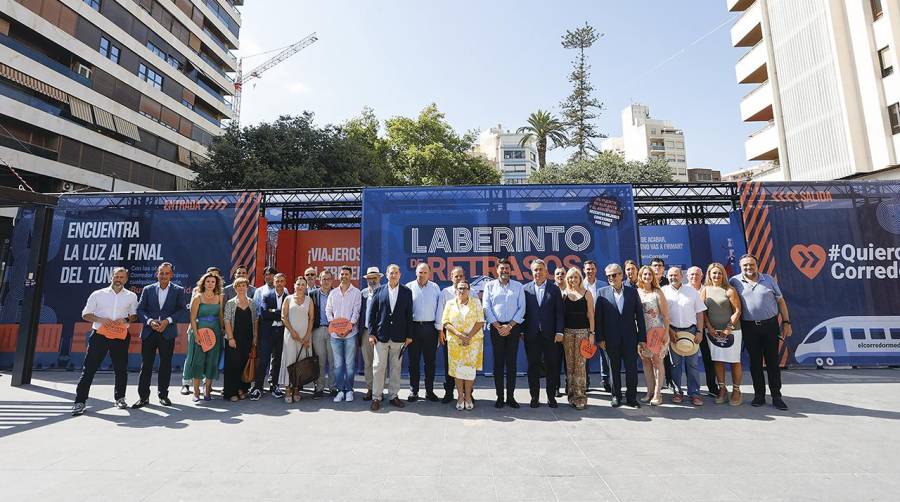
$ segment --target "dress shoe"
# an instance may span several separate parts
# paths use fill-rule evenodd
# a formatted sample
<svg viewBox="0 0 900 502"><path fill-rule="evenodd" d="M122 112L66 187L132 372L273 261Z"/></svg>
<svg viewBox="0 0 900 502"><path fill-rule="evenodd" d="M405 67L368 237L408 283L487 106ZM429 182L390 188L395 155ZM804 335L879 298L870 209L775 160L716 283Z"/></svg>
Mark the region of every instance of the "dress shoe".
<svg viewBox="0 0 900 502"><path fill-rule="evenodd" d="M613 396L611 400L611 406L614 408L619 408L622 404L620 400L617 396Z"/></svg>
<svg viewBox="0 0 900 502"><path fill-rule="evenodd" d="M71 416L78 416L84 414L85 410L86 407L84 403L75 403L73 406L71 414L73 415Z"/></svg>
<svg viewBox="0 0 900 502"><path fill-rule="evenodd" d="M611 387L609 380L605 379L603 381L603 390L607 393L611 393L612 388Z"/></svg>
<svg viewBox="0 0 900 502"><path fill-rule="evenodd" d="M519 409L520 407L519 403L513 398L508 398L506 401L506 405L514 409Z"/></svg>
<svg viewBox="0 0 900 502"><path fill-rule="evenodd" d="M171 406L172 404L171 400L166 396L163 396L159 397L159 403L164 406Z"/></svg>
<svg viewBox="0 0 900 502"><path fill-rule="evenodd" d="M453 399L453 393L451 392L445 392L445 394L441 401L442 404L446 404L450 403Z"/></svg>
<svg viewBox="0 0 900 502"><path fill-rule="evenodd" d="M381 400L379 399L375 399L377 400L373 400L370 406L370 410L372 411L376 411L380 410L381 406Z"/></svg>
<svg viewBox="0 0 900 502"><path fill-rule="evenodd" d="M432 392L428 393L426 393L426 397L425 398L430 402L439 402L440 400L437 395Z"/></svg>
<svg viewBox="0 0 900 502"><path fill-rule="evenodd" d="M553 397L548 397L548 406L551 408L557 408L558 406L558 404L555 398Z"/></svg>
<svg viewBox="0 0 900 502"><path fill-rule="evenodd" d="M183 385L180 391L181 395L187 395L191 393L190 389L188 385Z"/></svg>
<svg viewBox="0 0 900 502"><path fill-rule="evenodd" d="M407 401L413 403L414 402L418 401L419 398L417 393L412 393L408 396Z"/></svg>
<svg viewBox="0 0 900 502"><path fill-rule="evenodd" d="M495 408L500 409L504 407L504 401L502 398L498 398L495 402Z"/></svg>
<svg viewBox="0 0 900 502"><path fill-rule="evenodd" d="M119 409L127 409L128 407L127 403L124 398L120 398L115 401L115 407Z"/></svg>
<svg viewBox="0 0 900 502"><path fill-rule="evenodd" d="M636 400L631 400L626 402L626 405L632 408L639 408L641 407L640 403Z"/></svg>
<svg viewBox="0 0 900 502"><path fill-rule="evenodd" d="M555 397L559 398L564 396L565 394L559 390L556 391L556 395Z"/></svg>
<svg viewBox="0 0 900 502"><path fill-rule="evenodd" d="M751 403L752 407L760 407L764 405L765 405L765 396L755 396Z"/></svg>
<svg viewBox="0 0 900 502"><path fill-rule="evenodd" d="M538 399L531 399L530 404L530 408L539 408L540 404Z"/></svg>
<svg viewBox="0 0 900 502"><path fill-rule="evenodd" d="M364 402L365 401L371 401L372 399L372 390L370 389L369 388L363 397Z"/></svg>
<svg viewBox="0 0 900 502"><path fill-rule="evenodd" d="M781 397L776 397L772 399L773 406L778 409L782 411L784 411L788 410L788 407Z"/></svg>
<svg viewBox="0 0 900 502"><path fill-rule="evenodd" d="M149 404L149 400L141 398L137 401L130 407L133 409L139 409Z"/></svg>
<svg viewBox="0 0 900 502"><path fill-rule="evenodd" d="M394 406L400 408L404 408L405 404L398 398L400 397L396 397L389 401Z"/></svg>

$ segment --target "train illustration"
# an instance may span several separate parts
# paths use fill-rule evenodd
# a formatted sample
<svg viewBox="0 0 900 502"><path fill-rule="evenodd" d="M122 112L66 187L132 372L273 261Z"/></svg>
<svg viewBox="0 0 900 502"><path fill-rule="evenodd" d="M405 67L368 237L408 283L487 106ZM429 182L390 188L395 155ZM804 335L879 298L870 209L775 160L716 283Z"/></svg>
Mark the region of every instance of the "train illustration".
<svg viewBox="0 0 900 502"><path fill-rule="evenodd" d="M900 364L900 316L842 316L829 319L812 328L796 349L794 355L798 363L803 364L815 363L818 367L846 364L860 365L869 364Z"/></svg>

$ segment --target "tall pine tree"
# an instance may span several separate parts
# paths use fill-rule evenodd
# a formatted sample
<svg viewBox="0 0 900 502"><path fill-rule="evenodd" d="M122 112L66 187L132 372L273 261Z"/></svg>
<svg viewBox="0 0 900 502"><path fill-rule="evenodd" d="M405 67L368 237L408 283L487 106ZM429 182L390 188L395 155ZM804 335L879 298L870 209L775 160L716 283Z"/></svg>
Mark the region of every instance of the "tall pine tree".
<svg viewBox="0 0 900 502"><path fill-rule="evenodd" d="M598 132L593 122L599 115L603 108L603 103L598 99L592 96L593 87L590 81L590 66L587 62L585 51L604 35L585 22L585 25L574 30L567 30L562 39L562 46L566 49L576 49L579 53L573 60L573 69L569 76L569 80L573 87L571 94L561 103L562 113L569 130L569 146L576 148L570 160L578 160L598 151L592 139L607 137L603 134Z"/></svg>

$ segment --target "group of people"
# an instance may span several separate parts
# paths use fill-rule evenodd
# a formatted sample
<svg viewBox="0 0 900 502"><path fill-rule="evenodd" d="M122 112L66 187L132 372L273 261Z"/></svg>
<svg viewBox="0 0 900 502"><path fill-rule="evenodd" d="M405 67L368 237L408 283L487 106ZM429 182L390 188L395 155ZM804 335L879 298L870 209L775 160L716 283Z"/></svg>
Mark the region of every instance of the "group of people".
<svg viewBox="0 0 900 502"><path fill-rule="evenodd" d="M531 408L539 408L542 377L547 404L554 409L563 395L571 406L582 411L588 403L588 361L598 358L603 388L611 395L611 405L637 407L638 359L643 365L647 394L639 400L654 406L663 403L662 389L671 388L671 402L704 405L699 372L705 368L707 389L717 403L741 404L741 353L744 346L749 354L755 406L765 405L766 372L773 406L788 409L781 396L779 342L792 334L786 302L772 277L757 270L757 258L748 254L739 259L740 273L730 278L722 264L712 263L705 272L693 266L684 274L678 266L667 269L659 257L642 267L632 260L604 267L606 282L597 277L598 265L589 259L581 268L556 267L551 280L546 262L537 259L530 262L532 281L524 284L511 278L511 262L501 259L496 268L497 278L486 283L481 298L473 294L461 266L450 270L451 285L441 289L433 280L428 264L418 264L415 279L401 285L401 268L393 263L386 268L387 283L378 267L368 267L362 291L352 284L352 267L342 266L335 286L332 271L309 268L288 288L288 277L269 266L264 272L265 284L256 289L248 282L246 266L236 266L232 283L225 286L220 270L210 267L191 292L173 282L174 266L164 262L157 268L157 282L144 287L140 296L124 288L129 276L125 268L114 269L110 286L91 293L81 316L92 325L82 374L78 384L72 415L83 414L92 380L102 360L109 352L115 373L115 405L126 409L128 324L141 323L142 360L135 409L149 404L152 368L159 356L158 398L161 405L171 405L168 393L178 321L188 316L188 346L181 391L195 402L211 399L212 386L224 368L223 398L230 401L259 400L266 391L290 404L302 400L302 386L292 379L292 365L314 355L319 363L311 398L320 399L327 389L335 402L353 402L357 352L362 354L366 389L362 398L377 412L385 401L402 409L400 373L404 354L408 356L409 390L406 402L419 401L424 380L424 400L449 403L456 397L456 410L472 410L475 404L472 393L477 372L483 369L484 338L491 337L496 408L520 408L515 396L519 342L524 340ZM435 395L437 350L444 352L444 397ZM731 366L732 392L727 392L725 365Z"/></svg>

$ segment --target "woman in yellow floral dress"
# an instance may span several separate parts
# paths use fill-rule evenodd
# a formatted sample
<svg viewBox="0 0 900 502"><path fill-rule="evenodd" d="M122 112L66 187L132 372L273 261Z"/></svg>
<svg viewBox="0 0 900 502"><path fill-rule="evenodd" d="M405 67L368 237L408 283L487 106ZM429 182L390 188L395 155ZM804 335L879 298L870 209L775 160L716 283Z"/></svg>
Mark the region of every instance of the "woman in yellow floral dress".
<svg viewBox="0 0 900 502"><path fill-rule="evenodd" d="M474 406L472 395L476 371L482 369L483 357L483 342L484 312L478 299L469 297L469 284L464 280L456 284L456 298L445 305L442 317L442 325L445 331L448 346L449 374L454 377L459 397L456 406L457 410L472 410Z"/></svg>

